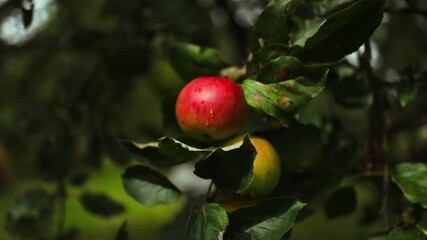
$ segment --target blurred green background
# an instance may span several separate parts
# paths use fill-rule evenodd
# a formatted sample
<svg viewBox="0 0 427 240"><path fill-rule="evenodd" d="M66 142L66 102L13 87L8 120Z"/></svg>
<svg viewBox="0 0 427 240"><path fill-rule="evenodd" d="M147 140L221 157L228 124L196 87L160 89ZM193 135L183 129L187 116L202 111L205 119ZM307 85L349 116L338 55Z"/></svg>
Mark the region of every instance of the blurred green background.
<svg viewBox="0 0 427 240"><path fill-rule="evenodd" d="M77 231L77 239L113 239L123 222L127 220L130 234L133 239L180 239L186 220L180 215L188 213L187 203L195 199L182 197L176 204L151 208L142 206L125 194L120 177L125 167L132 163L130 156L117 145L115 139L129 139L141 142L154 140L162 136L179 134L173 114L173 102L180 89L186 82L175 73L169 62L169 47L175 43L184 41L218 49L228 63L241 66L246 58L248 35L257 15L269 1L265 0L168 0L159 1L122 0L94 0L90 1L72 0L36 0L32 1L0 0L0 226L0 239L21 239L4 230L9 223L6 217L8 211L19 196L34 188L41 188L53 193L65 183L67 198L65 205L65 230L72 234ZM425 83L427 76L427 15L391 14L386 12L383 22L371 40L374 71L391 86L388 92L391 104L387 108L390 116L385 120L392 130L389 136L390 157L395 161L417 160L424 161L427 155L427 97ZM302 110L300 122L317 126L323 133L328 131L326 126L339 125L341 133L349 136L343 150L351 153L336 158L357 158L369 135L369 120L367 116L372 97L366 89L366 82L359 79L356 69L359 64L358 54L353 54L334 69L325 92ZM352 214L329 222L321 209L326 196L320 196L313 201L313 206L321 210L295 226L293 240L304 240L316 235L316 239L361 239L374 232L381 230L381 223L375 222L360 227L361 213L376 195L369 185L357 185L358 201L357 210ZM78 200L84 192L104 193L125 207L125 211L115 216L105 217L90 214ZM206 183L189 178L193 169L189 167L166 172L196 197L206 191ZM387 7L393 9L412 7L427 9L426 1L397 1L387 1Z"/></svg>

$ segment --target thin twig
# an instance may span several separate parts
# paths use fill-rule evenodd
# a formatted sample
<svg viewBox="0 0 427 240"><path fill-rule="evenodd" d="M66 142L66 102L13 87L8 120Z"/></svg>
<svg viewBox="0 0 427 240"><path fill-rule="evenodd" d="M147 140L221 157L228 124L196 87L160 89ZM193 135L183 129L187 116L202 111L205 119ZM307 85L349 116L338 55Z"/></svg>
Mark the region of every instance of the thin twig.
<svg viewBox="0 0 427 240"><path fill-rule="evenodd" d="M390 224L388 208L389 208L389 195L390 177L390 173L387 159L384 163L384 167L383 184L383 190L382 188L383 194L382 205L381 210L383 214L383 218L385 231L389 231L390 229Z"/></svg>
<svg viewBox="0 0 427 240"><path fill-rule="evenodd" d="M373 102L370 113L370 133L368 149L368 154L373 155L372 161L382 164L383 177L382 190L382 199L381 210L383 218L385 231L388 231L390 227L389 214L389 187L390 183L389 164L387 157L385 157L383 148L385 137L385 120L384 115L385 99L382 82L374 74L370 61L372 56L370 43L368 41L365 45L365 51L360 58L361 64L361 68L365 70L368 81L373 94Z"/></svg>
<svg viewBox="0 0 427 240"><path fill-rule="evenodd" d="M214 197L214 193L213 191L214 185L213 181L211 181L208 188L206 195L205 202L207 203L211 202Z"/></svg>

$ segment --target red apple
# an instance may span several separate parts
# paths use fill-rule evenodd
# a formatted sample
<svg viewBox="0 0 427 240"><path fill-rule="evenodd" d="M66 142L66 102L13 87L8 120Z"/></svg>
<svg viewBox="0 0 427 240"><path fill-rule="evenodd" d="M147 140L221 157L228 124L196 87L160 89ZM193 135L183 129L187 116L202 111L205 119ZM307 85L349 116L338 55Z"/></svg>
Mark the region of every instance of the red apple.
<svg viewBox="0 0 427 240"><path fill-rule="evenodd" d="M204 141L217 141L225 139L240 132L244 124L246 116L246 109L247 107L242 88L237 84L228 78L204 76L193 80L184 87L178 96L175 110L178 123L183 132L189 136Z"/></svg>

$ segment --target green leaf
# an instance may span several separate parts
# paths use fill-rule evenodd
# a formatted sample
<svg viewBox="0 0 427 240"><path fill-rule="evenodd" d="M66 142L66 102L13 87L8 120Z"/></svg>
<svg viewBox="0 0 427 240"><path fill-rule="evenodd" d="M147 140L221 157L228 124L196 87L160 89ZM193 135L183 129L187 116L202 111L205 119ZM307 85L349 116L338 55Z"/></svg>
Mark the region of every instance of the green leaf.
<svg viewBox="0 0 427 240"><path fill-rule="evenodd" d="M417 203L421 204L425 208L427 208L427 165L424 163L401 163L394 168L392 172L392 178L395 183L399 186L407 200L412 203Z"/></svg>
<svg viewBox="0 0 427 240"><path fill-rule="evenodd" d="M417 91L416 85L407 80L400 81L397 87L397 94L400 104L402 107L406 107L408 103L412 101L416 97Z"/></svg>
<svg viewBox="0 0 427 240"><path fill-rule="evenodd" d="M273 82L275 83L266 84L253 80L245 80L242 85L246 100L250 106L254 108L265 112L265 113L278 119L284 124L286 124L291 113L304 104L319 94L323 90L326 83L327 75L327 65L304 65L296 58L288 56L282 56L272 61L261 70L257 78L265 82ZM279 81L284 78L289 78L284 81ZM294 78L286 77L289 76Z"/></svg>
<svg viewBox="0 0 427 240"><path fill-rule="evenodd" d="M238 209L229 215L229 222L230 222L225 235L225 239L239 239L262 240L268 239L269 240L280 240L294 225L297 214L306 204L290 198L276 197L278 198L271 198L263 200L252 206Z"/></svg>
<svg viewBox="0 0 427 240"><path fill-rule="evenodd" d="M353 186L348 186L337 189L333 192L329 197L325 204L325 209L327 217L331 219L352 213L356 208L357 201L356 192Z"/></svg>
<svg viewBox="0 0 427 240"><path fill-rule="evenodd" d="M355 1L343 0L300 0L298 1L291 1L288 5L286 9L287 21L289 32L289 36L291 44L294 45L304 46L305 41L310 37L314 35L319 28L322 23L327 17L348 6Z"/></svg>
<svg viewBox="0 0 427 240"><path fill-rule="evenodd" d="M258 74L256 80L261 82L268 83L275 83L282 82L289 79L294 79L303 76L313 80L314 82L318 82L322 78L329 66L327 65L306 65L300 62L297 58L290 56L281 56L272 60L261 69Z"/></svg>
<svg viewBox="0 0 427 240"><path fill-rule="evenodd" d="M130 238L129 239L128 228L127 221L125 221L121 226L118 232L117 233L116 238L114 239L119 240L129 240Z"/></svg>
<svg viewBox="0 0 427 240"><path fill-rule="evenodd" d="M119 141L122 147L132 154L138 157L138 160L143 163L148 164L155 166L162 167L168 167L180 164L186 162L203 158L204 158L213 150L195 148L172 138L164 137L157 142L153 142L142 144L137 143L130 141Z"/></svg>
<svg viewBox="0 0 427 240"><path fill-rule="evenodd" d="M219 205L215 203L210 203L200 207L196 206L191 209L191 213L187 223L185 236L184 239L187 240L191 240L195 239L199 240L218 240L223 238L224 233L228 224L228 217L226 211Z"/></svg>
<svg viewBox="0 0 427 240"><path fill-rule="evenodd" d="M253 52L253 57L249 62L247 71L249 76L257 75L258 71L273 59L286 55L288 56L303 57L304 51L301 47L297 46L289 47L288 45L280 44L270 44Z"/></svg>
<svg viewBox="0 0 427 240"><path fill-rule="evenodd" d="M262 11L254 25L252 33L250 39L250 50L253 52L265 46L276 43L281 44L288 44L288 31L286 23L285 13L285 9L290 0L277 0L271 5L267 7Z"/></svg>
<svg viewBox="0 0 427 240"><path fill-rule="evenodd" d="M123 205L113 200L105 194L99 193L84 192L80 197L80 201L84 208L89 212L95 215L96 215L107 218L119 214L123 213L125 209Z"/></svg>
<svg viewBox="0 0 427 240"><path fill-rule="evenodd" d="M427 240L427 236L419 229L415 226L411 225L407 226L401 227L398 227L394 229L386 235L382 235L369 238L369 240Z"/></svg>
<svg viewBox="0 0 427 240"><path fill-rule="evenodd" d="M201 161L196 164L194 173L198 176L205 179L212 179L216 186L221 189L226 189L238 192L243 192L248 188L254 178L253 171L253 163L257 154L255 148L249 140L249 135L245 135L243 139L243 143L238 143L228 147L218 148L211 153L205 160Z"/></svg>
<svg viewBox="0 0 427 240"><path fill-rule="evenodd" d="M170 49L171 63L176 72L181 76L184 81L190 81L197 77L204 76L218 76L221 70L229 65L223 61L218 51L212 48L205 48L195 45L187 43L179 43L174 46Z"/></svg>
<svg viewBox="0 0 427 240"><path fill-rule="evenodd" d="M149 206L153 206L161 204L169 204L177 200L181 195L181 193L178 188L171 183L166 177L155 171L154 171L147 167L143 166L134 166L126 169L125 173L122 175L122 179L124 187L127 193L134 199L144 205Z"/></svg>
<svg viewBox="0 0 427 240"><path fill-rule="evenodd" d="M329 17L327 19L320 27L316 33L305 42L304 48L307 54L307 60L318 62L327 62L336 61L342 58L346 55L357 50L362 44L366 42L382 21L384 0L359 0L359 1Z"/></svg>
<svg viewBox="0 0 427 240"><path fill-rule="evenodd" d="M420 230L417 227L413 226L407 226L403 227L399 227L393 230L387 235L386 240L426 240L427 236Z"/></svg>

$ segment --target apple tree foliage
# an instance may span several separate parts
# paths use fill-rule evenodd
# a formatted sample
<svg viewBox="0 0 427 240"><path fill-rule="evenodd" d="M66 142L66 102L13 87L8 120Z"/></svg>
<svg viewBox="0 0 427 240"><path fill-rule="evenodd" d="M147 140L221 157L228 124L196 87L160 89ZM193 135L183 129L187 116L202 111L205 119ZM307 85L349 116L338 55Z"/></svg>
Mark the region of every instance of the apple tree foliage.
<svg viewBox="0 0 427 240"><path fill-rule="evenodd" d="M377 240L427 239L425 222L427 218L427 165L425 158L420 160L393 161L393 149L386 148L393 134L419 124L424 115L413 109L425 107L423 93L427 92L426 74L417 75L410 66L398 82L386 81L374 71L374 46L370 40L384 20L384 12L413 13L414 1L407 1L408 8L400 12L389 8L385 0L274 0L265 5L252 26L245 46L246 56L240 60L241 65L228 63L214 46L204 46L193 43L204 41L182 37L207 30L195 24L194 32L177 18L171 20L166 17L175 11L182 10L184 15L197 14L197 9L174 9L179 3L165 6L165 15L152 17L150 11L144 12L152 21L146 25L162 27L156 20L175 30L174 34L188 41L168 41L167 54L171 65L182 81L177 88L197 77L208 75L230 77L243 88L250 115L243 132L243 143L225 146L223 141L207 143L190 139L174 130L150 129L149 123L145 128L159 138L154 141L126 140L139 137L131 131L120 131L112 127L106 119L112 116L106 109L114 107L117 114L124 105L114 104L125 100L108 96L92 99L92 95L102 84L95 81L78 83L80 91L70 92L70 98L83 98L99 110L93 112L85 106L70 106L69 111L53 105L53 111L60 113L46 132L61 132L48 138L43 138L39 148L49 150L42 158L51 163L54 156L70 155L74 152L50 147L54 141L73 142L75 137L68 127L83 114L92 114L90 122L82 121L78 131L92 130L82 141L89 144L88 158L106 153L113 158L121 159L127 164L121 176L117 176L129 198L147 207L170 204L190 196L167 177L169 170L180 165L194 163L194 176L211 181L206 196L200 196L185 214L186 223L178 239L239 239L268 240L293 239L294 228L317 211L324 211L327 220L335 220L353 213L361 200L359 187L360 181L376 190L373 199L365 208L360 221L361 225L380 220L384 225L384 230L371 233L363 239ZM145 28L150 33L140 39L120 37L120 33L112 34L104 29L74 29L64 41L70 41L72 46L82 46L85 52L96 51L106 63L94 58L91 65L75 65L82 75L90 79L109 75L107 86L114 88L117 82L128 80L129 84L111 95L122 95L132 88L132 80L142 72L140 65L148 65L146 56L150 56L148 42L156 42L155 31L141 23L134 29ZM6 217L6 229L12 234L23 238L52 239L76 239L77 233L73 229L55 234L52 225L57 222L55 205L66 197L66 185L82 186L88 176L84 174L71 174L72 161L65 161L46 173L48 181L58 181L58 189L51 191L41 188L25 192L10 208ZM253 166L257 151L248 138L251 134L266 137L276 148L283 164L281 181L273 193L251 205L229 213L216 200L222 194L238 195L246 191L254 178ZM355 126L343 126L340 119L331 113L321 117L309 111L310 104L321 97L326 98L332 113L361 106L366 109L369 136L363 140L355 138L359 129ZM79 202L88 213L105 218L125 213L126 206L103 193L85 190L79 197ZM177 129L167 98L164 103L164 124L172 129ZM128 222L124 222L117 230L116 239L131 239L128 229ZM31 24L32 8L23 8L23 20L26 25ZM127 43L116 49L103 48L110 41ZM118 1L111 1L110 10L122 7ZM317 196L324 198L324 206L313 200ZM351 56L357 58L357 65L350 62ZM66 65L68 61L65 54L61 62ZM130 12L124 13L117 18L125 18ZM163 7L152 2L156 9ZM425 12L419 16L427 19ZM128 59L125 63L116 59ZM426 136L425 128L420 134Z"/></svg>

